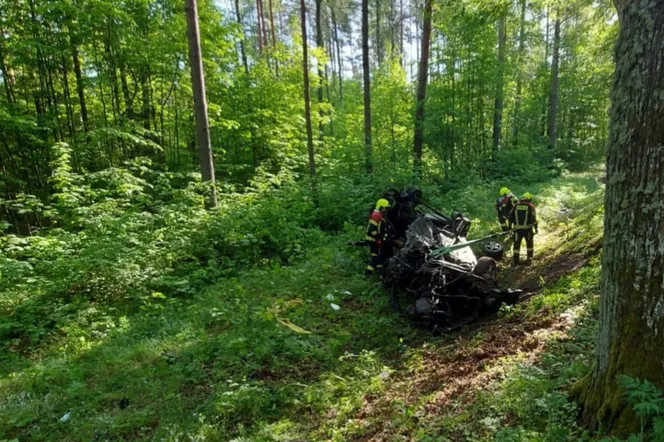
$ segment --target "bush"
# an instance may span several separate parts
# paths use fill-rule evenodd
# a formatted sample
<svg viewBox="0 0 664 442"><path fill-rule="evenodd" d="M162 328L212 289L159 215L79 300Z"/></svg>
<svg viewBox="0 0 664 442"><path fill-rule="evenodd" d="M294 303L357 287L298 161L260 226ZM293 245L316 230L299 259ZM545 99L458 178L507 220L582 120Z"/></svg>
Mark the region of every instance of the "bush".
<svg viewBox="0 0 664 442"><path fill-rule="evenodd" d="M505 149L497 152L495 160L489 161L486 166L486 179L494 181L502 181L508 179L513 182L532 183L544 181L560 174L560 170L554 167L550 152L545 147L539 147L532 149L521 148L517 149Z"/></svg>

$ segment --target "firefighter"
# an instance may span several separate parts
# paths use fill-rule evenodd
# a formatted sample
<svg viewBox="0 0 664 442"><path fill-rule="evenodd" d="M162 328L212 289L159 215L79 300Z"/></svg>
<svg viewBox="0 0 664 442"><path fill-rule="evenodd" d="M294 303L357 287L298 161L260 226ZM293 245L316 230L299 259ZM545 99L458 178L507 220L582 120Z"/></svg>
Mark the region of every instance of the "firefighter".
<svg viewBox="0 0 664 442"><path fill-rule="evenodd" d="M514 265L518 265L520 258L520 249L522 241L525 240L527 248L527 260L528 264L533 258L534 252L534 235L538 233L538 223L536 213L536 209L532 201L532 195L527 192L522 197L515 206L510 217L509 228L513 230L514 240L513 253L514 251L513 261Z"/></svg>
<svg viewBox="0 0 664 442"><path fill-rule="evenodd" d="M507 187L500 188L500 196L496 202L496 209L499 223L503 232L509 231L509 222L510 216L516 204L518 203L518 199L514 195Z"/></svg>
<svg viewBox="0 0 664 442"><path fill-rule="evenodd" d="M369 245L371 256L370 260L365 272L366 276L374 274L376 270L381 270L386 257L385 248L385 242L387 239L387 231L385 218L387 209L390 207L390 202L386 199L382 198L377 201L375 208L371 213L367 229L366 240Z"/></svg>

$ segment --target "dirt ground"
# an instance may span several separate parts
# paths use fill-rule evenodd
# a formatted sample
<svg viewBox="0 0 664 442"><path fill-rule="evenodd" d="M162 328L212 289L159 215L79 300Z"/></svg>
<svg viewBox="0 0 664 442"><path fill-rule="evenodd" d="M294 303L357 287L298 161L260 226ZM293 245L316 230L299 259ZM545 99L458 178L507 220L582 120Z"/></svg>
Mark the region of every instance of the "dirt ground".
<svg viewBox="0 0 664 442"><path fill-rule="evenodd" d="M552 336L561 337L573 324L568 314L553 316L541 313L527 315L522 313L504 318L488 317L446 337L449 341L432 345L423 342L420 353L421 359L415 368L399 370L385 392L378 397L367 396L363 406L353 419L365 428L361 441L411 440L406 430L401 430L389 424L389 419L394 410L394 402L406 407L420 403L420 412L414 417L417 422L431 421L437 417L461 413L472 401L475 394L500 374L487 369L505 357L517 355L525 361L536 362ZM521 303L528 303L541 292L543 286L552 286L559 278L583 268L593 254L574 252L556 254L554 250L530 265L513 268L506 263L501 276L504 285L524 290ZM587 249L597 251L598 247ZM448 435L453 441L455 435ZM505 263L509 262L506 256Z"/></svg>

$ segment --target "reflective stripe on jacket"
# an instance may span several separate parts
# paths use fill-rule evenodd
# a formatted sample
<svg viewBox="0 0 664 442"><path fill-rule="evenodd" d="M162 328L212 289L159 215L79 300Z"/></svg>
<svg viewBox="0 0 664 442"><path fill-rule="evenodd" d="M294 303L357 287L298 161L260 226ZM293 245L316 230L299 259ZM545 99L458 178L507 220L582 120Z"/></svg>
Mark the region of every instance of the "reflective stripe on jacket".
<svg viewBox="0 0 664 442"><path fill-rule="evenodd" d="M524 200L517 203L510 217L510 222L513 228L517 230L532 228L537 225L536 207L529 201Z"/></svg>
<svg viewBox="0 0 664 442"><path fill-rule="evenodd" d="M366 236L366 240L371 242L382 241L385 239L385 226L383 218L383 214L379 211L375 210L372 213L368 224Z"/></svg>

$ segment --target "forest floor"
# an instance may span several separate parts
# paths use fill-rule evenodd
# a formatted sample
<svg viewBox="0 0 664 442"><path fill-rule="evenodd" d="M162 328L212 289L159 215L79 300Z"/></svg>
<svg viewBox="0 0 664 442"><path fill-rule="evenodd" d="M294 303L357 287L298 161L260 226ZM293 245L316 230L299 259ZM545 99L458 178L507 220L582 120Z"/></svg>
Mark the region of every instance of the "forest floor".
<svg viewBox="0 0 664 442"><path fill-rule="evenodd" d="M190 300L147 303L142 311L118 318L112 310L94 313L97 323L82 319L38 349L3 356L9 362L0 369L0 440L98 440L375 441L577 440L585 435L576 422L576 406L568 401L566 389L586 372L592 358L598 288L602 219L602 187L597 172L569 175L533 187L542 221L536 241L536 263L513 268L505 263L501 277L505 285L524 289L524 301L450 335L436 336L413 325L394 312L380 283L361 277L366 251L343 246L364 228L332 237L297 264L256 269L218 282ZM74 327L105 330L95 338L79 339Z"/></svg>

